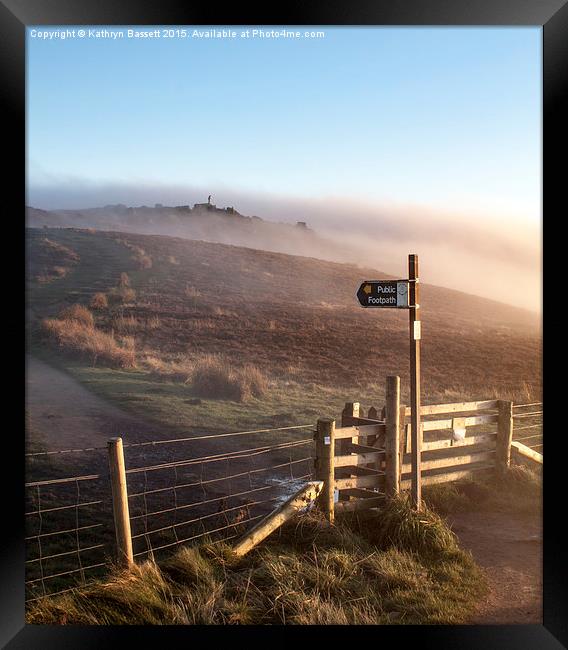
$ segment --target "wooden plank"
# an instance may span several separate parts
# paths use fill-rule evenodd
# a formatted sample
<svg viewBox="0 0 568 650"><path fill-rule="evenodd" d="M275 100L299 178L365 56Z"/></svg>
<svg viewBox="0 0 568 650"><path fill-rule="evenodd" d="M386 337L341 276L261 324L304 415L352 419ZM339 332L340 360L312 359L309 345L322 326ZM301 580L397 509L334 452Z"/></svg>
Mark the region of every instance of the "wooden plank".
<svg viewBox="0 0 568 650"><path fill-rule="evenodd" d="M428 415L441 414L482 410L497 409L497 404L498 400L488 400L484 401L466 402L431 405L425 405L421 406L421 415ZM411 408L408 406L405 410L405 416L411 416Z"/></svg>
<svg viewBox="0 0 568 650"><path fill-rule="evenodd" d="M465 447L465 453L472 453L475 451L495 451L497 433L486 434L466 437L465 439L457 441L450 439L429 442L424 444L423 454L426 459L436 457L441 458L440 451L446 450L448 457L451 457L451 452L455 449L460 449ZM410 462L410 455L406 452L403 456L403 462Z"/></svg>
<svg viewBox="0 0 568 650"><path fill-rule="evenodd" d="M384 474L375 474L377 475L363 476L358 476L347 478L335 479L335 485L336 489L340 490L348 488L381 487L384 483Z"/></svg>
<svg viewBox="0 0 568 650"><path fill-rule="evenodd" d="M360 476L371 475L383 475L386 473L382 470L374 466L363 466L354 465L341 468L341 469L346 470L352 475Z"/></svg>
<svg viewBox="0 0 568 650"><path fill-rule="evenodd" d="M342 501L335 504L336 512L340 513L366 510L380 506L385 502L385 495L378 495L372 498L359 499L348 501Z"/></svg>
<svg viewBox="0 0 568 650"><path fill-rule="evenodd" d="M423 421L422 422L423 431L431 431L438 430L453 429L455 418L450 419ZM486 424L498 423L498 415L495 414L488 415L474 416L463 418L463 423L465 427Z"/></svg>
<svg viewBox="0 0 568 650"><path fill-rule="evenodd" d="M423 431L431 431L452 429L454 428L455 418L450 418L452 419L422 421ZM476 416L461 418L464 427L471 426L496 423L498 420L498 415L487 415L483 416Z"/></svg>
<svg viewBox="0 0 568 650"><path fill-rule="evenodd" d="M422 476L422 485L430 485L454 481L472 477L476 472L483 471L494 470L494 463L477 463L469 467L466 466L454 471L447 471L429 475ZM401 489L410 489L410 478L404 477L401 482Z"/></svg>
<svg viewBox="0 0 568 650"><path fill-rule="evenodd" d="M514 454L531 460L541 465L543 464L543 454L540 453L533 450L529 447L517 441L513 441L511 444L511 450L514 451Z"/></svg>
<svg viewBox="0 0 568 650"><path fill-rule="evenodd" d="M481 451L474 453L470 453L458 456L438 458L429 460L422 459L422 471L446 467L451 467L468 464L476 462L485 461L490 462L495 460L495 451ZM411 469L410 463L403 463L402 470L403 473L408 473Z"/></svg>
<svg viewBox="0 0 568 650"><path fill-rule="evenodd" d="M361 488L348 488L341 491L348 497L365 498L375 498L379 494L383 494L372 490Z"/></svg>
<svg viewBox="0 0 568 650"><path fill-rule="evenodd" d="M450 449L460 447L482 444L495 447L497 434L495 433L487 433L489 434L484 434L469 436L461 440L446 439L442 440L423 443L422 448L423 452L449 448Z"/></svg>
<svg viewBox="0 0 568 650"><path fill-rule="evenodd" d="M379 459L384 455L383 449L369 453L334 456L334 463L335 467L345 467L366 465Z"/></svg>
<svg viewBox="0 0 568 650"><path fill-rule="evenodd" d="M285 522L293 516L301 509L305 507L315 500L320 493L323 487L323 481L311 481L305 485L297 492L263 519L243 536L237 543L233 549L236 555L241 556L245 554Z"/></svg>
<svg viewBox="0 0 568 650"><path fill-rule="evenodd" d="M352 417L352 424L356 426L367 425L380 424L384 424L384 421L379 419L360 417Z"/></svg>
<svg viewBox="0 0 568 650"><path fill-rule="evenodd" d="M335 429L335 439L341 439L350 438L373 435L378 435L383 432L385 428L385 424L368 424L370 425L357 426L343 427Z"/></svg>
<svg viewBox="0 0 568 650"><path fill-rule="evenodd" d="M381 447L368 445L364 445L352 443L350 447L350 451L357 454L372 453L376 453L385 454L385 449Z"/></svg>

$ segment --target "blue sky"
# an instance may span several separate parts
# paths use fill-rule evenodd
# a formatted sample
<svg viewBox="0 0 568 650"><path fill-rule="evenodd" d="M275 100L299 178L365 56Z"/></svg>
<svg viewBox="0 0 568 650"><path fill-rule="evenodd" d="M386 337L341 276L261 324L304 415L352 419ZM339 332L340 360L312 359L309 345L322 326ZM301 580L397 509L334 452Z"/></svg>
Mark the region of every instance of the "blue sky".
<svg viewBox="0 0 568 650"><path fill-rule="evenodd" d="M231 188L239 191L312 198L331 196L450 209L466 207L497 218L536 224L540 220L541 164L541 29L533 28L324 28L324 39L145 39L99 40L84 38L46 41L28 37L27 62L28 190L33 198L35 189L68 181L137 184L147 183Z"/></svg>

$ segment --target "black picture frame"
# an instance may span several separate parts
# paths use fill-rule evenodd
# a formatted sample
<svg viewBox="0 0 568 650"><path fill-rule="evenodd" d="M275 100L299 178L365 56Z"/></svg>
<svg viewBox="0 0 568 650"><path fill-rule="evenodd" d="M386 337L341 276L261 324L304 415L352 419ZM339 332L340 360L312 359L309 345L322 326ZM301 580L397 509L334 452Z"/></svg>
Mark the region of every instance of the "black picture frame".
<svg viewBox="0 0 568 650"><path fill-rule="evenodd" d="M3 221L13 227L12 240L23 246L12 246L25 257L20 219L25 222L25 31L28 25L146 24L237 25L378 25L543 26L543 173L544 187L543 206L549 211L563 205L566 165L562 161L567 140L565 119L568 114L568 0L372 0L345 3L340 0L321 2L297 0L253 9L235 3L221 9L218 4L163 0L151 3L132 0L102 0L81 3L71 0L2 0L0 7L0 64L4 115L4 161L9 161L3 195L14 205ZM4 450L7 464L17 468L16 474L2 470L4 519L1 538L0 576L0 641L6 649L115 647L126 642L152 645L156 643L186 644L197 643L196 635L215 645L228 633L232 644L241 637L262 641L276 633L269 628L103 627L35 626L24 624L23 457L24 438L19 417L14 428L5 427ZM465 650L469 648L531 648L548 649L568 647L567 558L561 509L552 504L556 495L562 496L563 442L561 435L547 440L547 467L544 473L544 625L515 626L391 626L376 628L339 628L331 630L335 642L354 641L352 636L370 632L372 643L412 643ZM288 643L298 635L320 642L322 630L290 627L275 632ZM565 329L556 309L550 321L551 336L560 341ZM551 381L549 412L553 413L563 387ZM561 255L555 256L556 266L550 272L551 283L562 282ZM21 305L20 288L13 280L15 294L12 305ZM12 377L20 376L22 358L16 358ZM16 392L26 383L20 383L9 380ZM11 319L11 339L15 340L15 323ZM555 290L556 304L561 294Z"/></svg>

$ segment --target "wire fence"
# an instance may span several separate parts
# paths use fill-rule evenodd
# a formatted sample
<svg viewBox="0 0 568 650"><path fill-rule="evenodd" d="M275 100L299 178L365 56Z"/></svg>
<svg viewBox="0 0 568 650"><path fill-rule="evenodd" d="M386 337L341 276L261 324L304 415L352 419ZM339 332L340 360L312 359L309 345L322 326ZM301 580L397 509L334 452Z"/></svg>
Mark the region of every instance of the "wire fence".
<svg viewBox="0 0 568 650"><path fill-rule="evenodd" d="M128 443L124 447L132 539L135 558L144 559L173 552L180 545L207 541L230 540L239 536L313 477L314 462L313 423L294 426ZM26 602L32 602L46 595L55 595L72 590L105 573L105 567L117 556L107 451L107 446L27 453L27 478L41 477L26 484ZM69 476L71 469L81 468L85 473Z"/></svg>
<svg viewBox="0 0 568 650"><path fill-rule="evenodd" d="M513 418L514 426L513 430L514 440L519 442L542 454L543 452L543 402L535 402L526 404L514 404L513 409Z"/></svg>
<svg viewBox="0 0 568 650"><path fill-rule="evenodd" d="M40 470L52 476L41 480L31 481L25 484L26 601L31 602L48 594L58 594L85 584L90 579L102 574L113 552L113 534L108 477L101 471L102 452L98 451L99 458L91 457L88 461L94 473L72 476L62 476L66 466L41 463ZM28 465L27 472L28 477L38 473L38 468L30 459L46 459L54 455L46 451L44 456L38 453L27 454ZM90 450L74 450L75 455L83 455Z"/></svg>
<svg viewBox="0 0 568 650"><path fill-rule="evenodd" d="M134 558L143 559L174 552L180 545L237 538L314 476L314 423L299 425L166 439L148 440L123 444ZM74 589L105 573L105 568L117 557L107 447L94 447L26 453L27 477L34 480L26 483L26 602L32 602L46 595L60 594ZM513 405L514 438L542 454L542 402Z"/></svg>
<svg viewBox="0 0 568 650"><path fill-rule="evenodd" d="M170 551L181 544L209 540L229 540L239 536L313 477L314 459L313 424L217 435L205 438L208 446L214 446L217 439L224 438L224 450L216 453L202 453L198 456L186 455L182 458L161 463L143 464L126 469L127 478L134 557L153 557L155 553ZM289 438L281 442L254 443L249 441L262 434L276 434ZM238 444L237 448L226 450L227 438L235 438L246 434L247 445ZM169 441L178 444L196 439Z"/></svg>

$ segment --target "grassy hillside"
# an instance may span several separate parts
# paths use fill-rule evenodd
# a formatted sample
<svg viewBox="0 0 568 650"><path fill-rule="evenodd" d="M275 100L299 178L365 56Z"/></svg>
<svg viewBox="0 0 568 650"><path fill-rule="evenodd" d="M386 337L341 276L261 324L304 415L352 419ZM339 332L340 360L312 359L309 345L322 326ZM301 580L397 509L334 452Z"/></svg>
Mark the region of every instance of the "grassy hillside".
<svg viewBox="0 0 568 650"><path fill-rule="evenodd" d="M338 416L344 401L357 400L365 406L382 405L384 376L397 373L402 377L403 399L408 399L408 338L407 311L361 309L354 296L361 280L389 277L376 270L233 246L167 237L70 229L29 229L27 230L28 286L27 297L30 343L35 353L63 366L95 391L140 415L182 430L206 428L213 430L313 421L320 415ZM497 397L524 400L539 399L541 382L540 334L536 317L523 310L435 286L423 285L421 302L423 326L423 403ZM91 311L99 348L80 351L82 331L51 323L51 338L40 324L46 318L56 319L62 309L74 304L84 305ZM223 394L200 389L194 373L205 368L209 382L214 365L230 385ZM132 363L116 362L100 351L105 347L123 351L116 356L132 358ZM252 389L252 374L260 389Z"/></svg>

